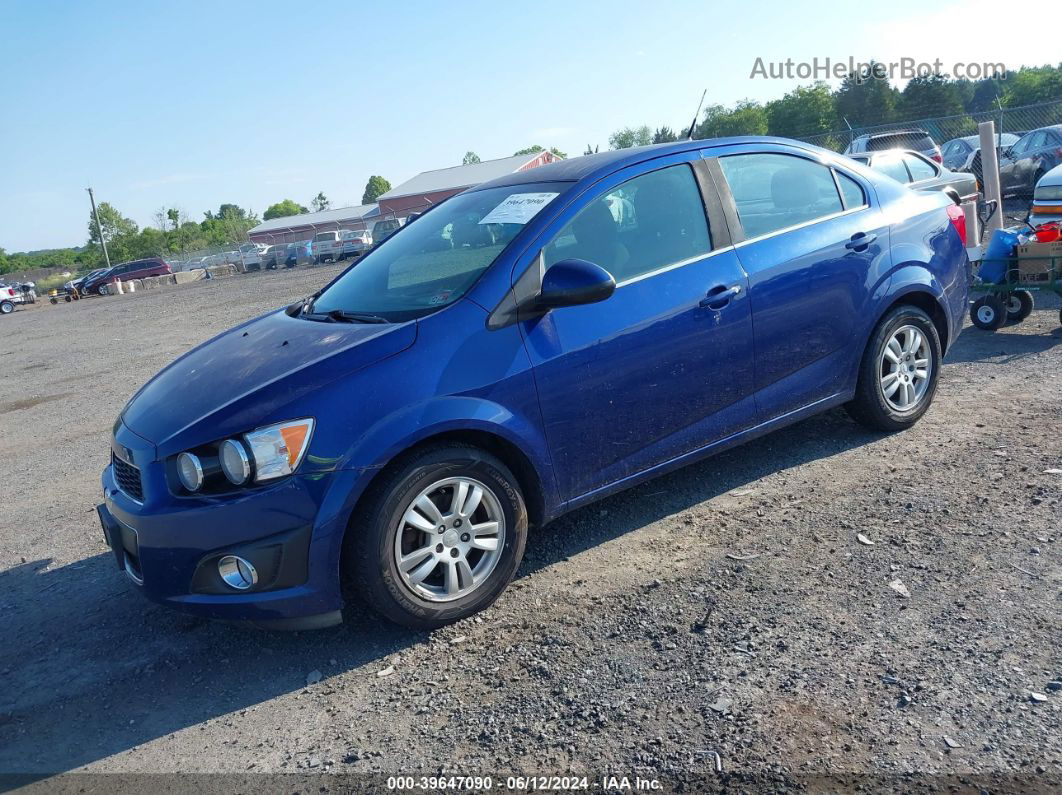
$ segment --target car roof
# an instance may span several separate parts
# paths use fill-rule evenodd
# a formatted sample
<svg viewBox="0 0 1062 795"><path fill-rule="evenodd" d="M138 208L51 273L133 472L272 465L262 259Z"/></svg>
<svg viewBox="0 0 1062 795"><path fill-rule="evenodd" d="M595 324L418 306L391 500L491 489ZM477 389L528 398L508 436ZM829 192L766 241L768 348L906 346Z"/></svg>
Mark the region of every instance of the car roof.
<svg viewBox="0 0 1062 795"><path fill-rule="evenodd" d="M613 150L561 160L548 164L502 176L481 184L470 190L476 191L491 188L541 182L576 182L591 177L601 177L627 166L671 154L736 144L761 143L781 144L814 152L837 154L812 145L790 139L766 136L735 136L712 139L698 139Z"/></svg>

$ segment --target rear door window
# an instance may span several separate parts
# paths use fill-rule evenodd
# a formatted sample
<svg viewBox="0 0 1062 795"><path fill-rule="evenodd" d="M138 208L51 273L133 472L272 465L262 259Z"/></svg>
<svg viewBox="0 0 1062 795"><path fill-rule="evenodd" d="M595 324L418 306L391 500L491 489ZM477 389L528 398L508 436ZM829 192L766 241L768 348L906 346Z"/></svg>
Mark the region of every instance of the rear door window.
<svg viewBox="0 0 1062 795"><path fill-rule="evenodd" d="M874 159L872 166L874 169L904 184L909 183L911 179L906 167L901 157L897 154L884 154Z"/></svg>
<svg viewBox="0 0 1062 795"><path fill-rule="evenodd" d="M737 207L738 215L747 238L756 237L841 212L843 208L837 186L828 167L805 158L792 155L771 153L753 153L720 157L719 161Z"/></svg>
<svg viewBox="0 0 1062 795"><path fill-rule="evenodd" d="M922 180L931 179L937 176L936 169L922 159L912 155L904 155L903 159L906 164L911 176L913 182L917 182Z"/></svg>

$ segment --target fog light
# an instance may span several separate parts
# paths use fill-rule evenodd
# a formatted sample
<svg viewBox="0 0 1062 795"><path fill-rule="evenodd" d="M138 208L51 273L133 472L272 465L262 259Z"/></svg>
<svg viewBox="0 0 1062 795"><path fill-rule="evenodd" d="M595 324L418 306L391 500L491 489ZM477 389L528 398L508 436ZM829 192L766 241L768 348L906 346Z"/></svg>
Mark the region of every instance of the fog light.
<svg viewBox="0 0 1062 795"><path fill-rule="evenodd" d="M258 579L257 571L250 562L237 556L229 555L220 559L218 563L219 574L224 582L229 586L238 590L247 590L257 583Z"/></svg>

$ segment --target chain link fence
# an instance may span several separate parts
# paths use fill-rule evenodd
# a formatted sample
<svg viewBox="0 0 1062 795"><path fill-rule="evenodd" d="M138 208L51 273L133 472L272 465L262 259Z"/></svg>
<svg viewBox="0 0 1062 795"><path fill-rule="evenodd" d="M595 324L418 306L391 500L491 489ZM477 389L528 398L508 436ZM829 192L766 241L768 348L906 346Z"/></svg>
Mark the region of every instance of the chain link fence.
<svg viewBox="0 0 1062 795"><path fill-rule="evenodd" d="M927 132L937 145L943 146L950 141L970 136L977 136L978 123L990 120L995 121L997 133L1006 137L1003 146L1011 145L1026 133L1044 127L1062 123L1062 100L1012 108L1002 108L981 112L950 116L897 121L806 136L798 136L800 140L835 151L846 152L858 138L889 132L917 130Z"/></svg>

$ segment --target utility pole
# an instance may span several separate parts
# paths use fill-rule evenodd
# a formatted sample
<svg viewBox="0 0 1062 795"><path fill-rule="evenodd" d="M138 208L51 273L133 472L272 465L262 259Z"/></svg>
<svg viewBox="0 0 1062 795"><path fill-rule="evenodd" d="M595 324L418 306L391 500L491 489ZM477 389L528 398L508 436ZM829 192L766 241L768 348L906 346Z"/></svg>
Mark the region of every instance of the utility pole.
<svg viewBox="0 0 1062 795"><path fill-rule="evenodd" d="M105 239L102 230L94 198L93 189L90 187L86 189L89 195L96 227L102 247L107 267L110 269L111 265Z"/></svg>

